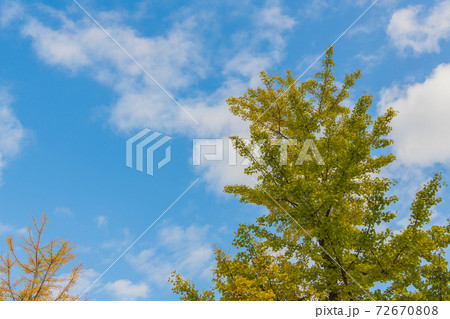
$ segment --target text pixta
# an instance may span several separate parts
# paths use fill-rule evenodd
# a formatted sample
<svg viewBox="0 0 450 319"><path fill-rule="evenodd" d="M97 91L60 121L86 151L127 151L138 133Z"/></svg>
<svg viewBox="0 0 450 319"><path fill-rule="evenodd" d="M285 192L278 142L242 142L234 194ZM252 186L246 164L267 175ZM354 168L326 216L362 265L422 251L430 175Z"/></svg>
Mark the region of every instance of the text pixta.
<svg viewBox="0 0 450 319"><path fill-rule="evenodd" d="M316 317L329 316L338 316L353 317L358 316L359 312L359 308L355 308L350 306L347 310L341 307L327 307L325 306L320 308L316 308Z"/></svg>

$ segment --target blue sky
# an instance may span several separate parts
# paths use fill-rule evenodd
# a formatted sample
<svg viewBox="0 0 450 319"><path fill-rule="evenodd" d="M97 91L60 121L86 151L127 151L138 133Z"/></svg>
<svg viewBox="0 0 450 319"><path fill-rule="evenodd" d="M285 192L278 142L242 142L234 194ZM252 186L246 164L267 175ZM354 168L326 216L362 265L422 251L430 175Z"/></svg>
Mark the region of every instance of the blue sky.
<svg viewBox="0 0 450 319"><path fill-rule="evenodd" d="M30 222L30 214L38 216L45 212L50 218L48 238L59 236L77 243L77 252L87 271L75 291L81 293L184 191L198 178L198 182L108 271L88 293L91 300L176 300L167 282L168 274L175 269L206 287L210 279L209 269L213 263L212 244L229 247L237 224L252 220L263 212L262 208L243 204L221 192L223 185L252 182L242 172L242 166L229 167L226 162L205 162L196 168L192 164L192 138L221 138L237 134L245 136L248 127L229 113L225 101L229 96L240 96L247 88L259 86L259 71L282 74L288 69L298 76L371 5L371 1L361 0L323 1L196 1L105 1L83 0L78 2L197 121L198 125L73 1L6 1L0 0L0 235L19 235ZM383 173L400 180L396 192L400 195L398 229L404 227L410 200L417 188L436 171L442 171L448 182L450 118L450 1L422 1L380 0L335 44L336 78L342 82L344 74L361 68L363 76L349 98L350 105L363 91L374 95L373 116L390 105L401 112L393 123L394 152L399 161ZM171 137L172 161L151 176L125 166L125 141L145 127ZM444 203L437 208L433 223L442 224L448 216L447 191L443 190ZM321 65L316 62L300 80L311 78Z"/></svg>

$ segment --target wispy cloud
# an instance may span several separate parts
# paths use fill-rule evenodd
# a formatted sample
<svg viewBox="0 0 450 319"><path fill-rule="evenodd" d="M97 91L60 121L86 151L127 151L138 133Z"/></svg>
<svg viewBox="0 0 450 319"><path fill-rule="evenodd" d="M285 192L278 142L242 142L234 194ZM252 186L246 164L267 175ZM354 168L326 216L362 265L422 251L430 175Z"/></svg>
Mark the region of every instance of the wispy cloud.
<svg viewBox="0 0 450 319"><path fill-rule="evenodd" d="M22 5L19 2L15 1L4 1L0 6L0 26L2 27L6 27L8 26L14 21L21 18L21 17L24 13Z"/></svg>
<svg viewBox="0 0 450 319"><path fill-rule="evenodd" d="M71 294L75 295L79 295L83 293L95 278L98 277L98 273L93 269L89 268L84 271L84 272L77 281L75 286L70 290ZM60 276L64 278L68 275L66 274ZM94 286L97 286L101 283L99 282Z"/></svg>
<svg viewBox="0 0 450 319"><path fill-rule="evenodd" d="M250 29L233 35L242 38L224 53L221 47L208 46L204 43L206 30L201 27L205 15L201 13L178 19L165 33L155 36L144 36L132 27L126 24L120 12L103 12L92 10L93 14L110 34L173 95L186 110L200 123L199 127L143 72L129 56L80 10L69 13L41 5L44 9L39 17L29 14L26 5L21 8L22 14L18 24L21 35L31 40L36 53L42 61L50 65L65 69L73 73L83 72L90 75L101 84L109 87L117 93L118 97L114 104L109 107L107 114L110 123L116 130L126 132L147 127L167 133L179 133L194 137L221 137L233 135L247 135L248 126L230 113L225 101L228 97L241 95L246 88L259 85L259 72L272 67L282 59L285 47L284 33L293 28L297 22L280 5L271 5L261 8L249 7ZM189 89L204 78L221 75L220 84L213 92L200 92ZM228 165L206 164L204 172L222 179L231 174ZM220 59L219 70L213 70L211 57Z"/></svg>
<svg viewBox="0 0 450 319"><path fill-rule="evenodd" d="M56 207L55 209L55 213L59 215L72 216L73 216L73 213L71 209L67 207Z"/></svg>
<svg viewBox="0 0 450 319"><path fill-rule="evenodd" d="M134 300L146 298L149 294L150 290L147 284L143 283L139 283L135 284L129 280L125 279L121 279L113 282L109 282L105 285L104 290L116 298L120 300Z"/></svg>
<svg viewBox="0 0 450 319"><path fill-rule="evenodd" d="M11 232L15 231L13 230L15 229L11 226L6 224L0 223L0 235L4 236L5 235L11 235Z"/></svg>
<svg viewBox="0 0 450 319"><path fill-rule="evenodd" d="M2 172L7 163L18 154L26 136L26 132L19 120L18 120L10 106L12 99L8 92L4 89L0 88L0 185L2 182Z"/></svg>
<svg viewBox="0 0 450 319"><path fill-rule="evenodd" d="M403 52L408 49L410 49L417 54L431 52L439 52L440 48L440 41L450 39L450 0L436 2L426 13L423 5L408 6L407 8L400 9L393 14L387 29L388 34L396 47Z"/></svg>
<svg viewBox="0 0 450 319"><path fill-rule="evenodd" d="M166 226L159 231L158 236L158 241L147 248L143 249L137 253L127 256L127 261L139 272L145 274L148 282L152 284L161 285L167 284L167 280L173 270L185 273L191 276L204 276L208 271L213 254L211 244L208 239L209 233L209 226L202 227L194 225L185 227L174 225L176 226Z"/></svg>
<svg viewBox="0 0 450 319"><path fill-rule="evenodd" d="M100 215L95 218L97 225L97 227L101 227L106 226L108 222L108 217L106 216Z"/></svg>

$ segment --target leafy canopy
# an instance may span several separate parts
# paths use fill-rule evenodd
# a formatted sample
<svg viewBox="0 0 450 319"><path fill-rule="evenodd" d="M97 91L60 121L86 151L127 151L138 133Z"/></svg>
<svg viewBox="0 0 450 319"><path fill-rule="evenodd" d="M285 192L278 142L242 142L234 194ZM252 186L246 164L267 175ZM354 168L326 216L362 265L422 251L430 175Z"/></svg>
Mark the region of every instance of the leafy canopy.
<svg viewBox="0 0 450 319"><path fill-rule="evenodd" d="M231 185L226 187L225 192L239 196L241 202L265 206L268 211L252 224L241 224L232 245L239 251L234 255L219 248L214 248L216 264L213 270L213 287L200 293L191 281L174 272L171 278L174 291L184 300L329 300L450 300L450 274L445 253L450 241L450 225L429 227L432 208L441 202L438 192L443 183L441 175L437 174L418 191L410 209L409 225L401 231L394 231L389 225L397 216L389 207L398 200L391 190L396 181L379 175L380 170L396 159L390 152L375 157L394 142L387 137L391 130L390 123L396 113L391 109L373 119L369 112L373 96L365 94L351 108L344 102L361 74L360 70L346 75L342 85L338 88L333 73L333 50L330 46L322 63L323 68L310 80L298 84L290 71L284 77L260 73L264 88L250 89L241 97L227 99L231 112L250 123L251 142L260 147L260 158L256 157L244 140L236 136L232 138L239 153L252 161L245 173L256 177L257 186ZM312 141L317 149L299 165L297 161L304 148L301 141Z"/></svg>

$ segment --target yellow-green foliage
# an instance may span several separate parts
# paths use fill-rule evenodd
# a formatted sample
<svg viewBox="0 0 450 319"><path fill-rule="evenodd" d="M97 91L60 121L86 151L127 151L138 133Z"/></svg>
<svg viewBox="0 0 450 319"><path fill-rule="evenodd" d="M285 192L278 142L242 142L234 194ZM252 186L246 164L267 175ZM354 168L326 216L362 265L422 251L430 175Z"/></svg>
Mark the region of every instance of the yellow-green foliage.
<svg viewBox="0 0 450 319"><path fill-rule="evenodd" d="M349 95L349 90L361 76L360 71L345 76L342 87L337 87L333 73L333 52L331 47L323 61L323 68L315 78L298 84L290 71L285 77L260 73L264 88L250 89L241 97L228 99L231 112L249 122L252 142L278 140L313 140L323 159L325 165L320 165L314 160L295 165L302 144L289 146L287 165L282 165L280 147L267 142L260 147L261 158L257 160L241 138L232 137L240 155L253 160L246 170L246 174L255 174L258 183L255 187L232 185L225 187L225 192L239 196L242 203L251 203L267 207L268 212L249 225L239 225L233 244L238 251L234 256L220 249L215 249L216 263L213 273L213 287L199 294L192 282L183 280L176 272L172 278L173 290L187 300L450 300L450 274L445 253L450 241L450 225L429 227L432 208L442 200L436 196L442 184L439 173L418 191L411 207L409 225L401 232L394 232L388 225L397 215L388 208L398 200L391 190L396 181L379 176L381 169L396 160L394 154L373 155L376 150L380 152L394 142L386 136L392 130L389 124L396 113L391 109L374 119L368 112L372 104L372 96L363 94L352 108L343 103ZM386 288L376 289L376 283L384 283Z"/></svg>
<svg viewBox="0 0 450 319"><path fill-rule="evenodd" d="M67 274L63 275L64 266L74 261L76 256L73 252L75 246L68 241L57 239L44 243L43 234L44 230L48 223L45 213L38 223L33 217L33 228L28 227L26 236L22 238L22 242L17 245L20 251L17 250L11 236L7 238L7 242L8 246L5 254L0 255L0 300L27 301L64 301L77 300L76 296L72 295L70 290L74 287L76 283L83 271L83 264L73 265L71 270Z"/></svg>

